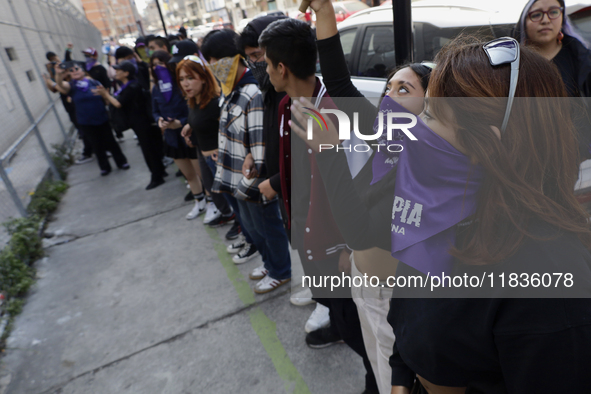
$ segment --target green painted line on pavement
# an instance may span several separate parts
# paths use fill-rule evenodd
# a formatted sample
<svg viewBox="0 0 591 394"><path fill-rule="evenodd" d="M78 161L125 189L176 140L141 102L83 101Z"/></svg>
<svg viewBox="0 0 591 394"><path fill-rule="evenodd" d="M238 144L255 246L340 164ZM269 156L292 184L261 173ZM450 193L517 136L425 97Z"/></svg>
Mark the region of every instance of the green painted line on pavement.
<svg viewBox="0 0 591 394"><path fill-rule="evenodd" d="M253 307L248 313L253 330L255 331L272 362L279 376L284 382L285 392L296 394L310 394L310 390L297 369L293 364L277 335L276 327L276 323L269 319L259 307ZM247 307L256 303L254 294L248 283L231 259L226 250L226 246L215 229L208 226L205 226L207 232L213 242L216 253L239 297Z"/></svg>

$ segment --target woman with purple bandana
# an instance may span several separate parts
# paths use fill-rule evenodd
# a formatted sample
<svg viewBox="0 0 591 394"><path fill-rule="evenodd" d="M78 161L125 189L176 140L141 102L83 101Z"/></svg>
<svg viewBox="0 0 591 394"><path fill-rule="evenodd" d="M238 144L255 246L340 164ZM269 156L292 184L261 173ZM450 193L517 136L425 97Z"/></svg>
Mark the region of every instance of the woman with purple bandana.
<svg viewBox="0 0 591 394"><path fill-rule="evenodd" d="M485 43L452 42L438 54L429 85L429 103L410 131L414 135L393 134L392 138L379 140L386 149L372 160L374 186L394 171L396 175L394 195L390 197L390 208L380 213L388 218L391 256L399 260L395 279L412 278L429 284L429 277L460 276L470 273L519 273L571 273L574 283L568 282L558 293L519 293L523 298L512 298L518 294L497 282L495 286L487 282L488 292L455 292L450 284L434 299L416 298L429 296L429 291L407 292L395 286L388 318L397 339L390 357L392 393L453 393L586 393L590 386L588 349L591 345L591 253L591 233L586 215L572 193L578 165L576 138L567 101L543 97L566 97L567 93L555 68L539 55L518 45L514 39L504 38ZM364 209L358 195L344 186L350 178L342 151L326 150L316 156L332 203L351 207L346 218L335 216L345 238L356 242L373 235L371 213ZM292 129L317 152L319 144L340 145L337 133L314 127L313 140L307 141L307 131L296 125L308 121L302 110L309 102L294 103ZM378 134L391 112L407 113L403 106L385 97L370 134ZM322 2L312 3L318 19L324 11ZM569 293L565 289L577 289L578 293ZM572 295L585 298L567 299Z"/></svg>
<svg viewBox="0 0 591 394"><path fill-rule="evenodd" d="M98 62L98 53L96 49L91 47L89 47L82 51L82 52L85 57L85 71L89 74L91 78L98 81L109 91L111 87L111 81L108 76L106 68Z"/></svg>
<svg viewBox="0 0 591 394"><path fill-rule="evenodd" d="M372 159L376 153L340 153L339 168L349 168L347 182L341 176L331 176L329 180L324 180L334 216L349 248L353 249L350 259L350 273L354 279L366 276L376 277L384 287L359 286L351 288L351 295L357 307L365 347L381 394L390 393L391 368L388 363L395 339L392 329L387 320L392 289L386 286L386 278L395 275L398 261L391 256L390 221L383 213L391 210L394 192L395 170L373 185L369 185L372 178ZM352 84L336 27L334 12L319 12L317 16L319 23L317 29L317 44L321 69L330 71L322 74L329 93L341 110L350 113L354 111L358 114L360 130L372 129L378 110L373 103L363 97ZM411 63L390 72L380 101L389 102L398 101L409 111L417 115L423 110L424 99L433 63ZM354 205L340 203L343 196L350 196L360 189L359 200L365 207L359 211L370 217L377 216L378 220L372 221L370 227L362 230L355 225L342 221ZM330 194L333 183L344 187L335 194ZM347 99L339 101L336 97L356 97L360 99ZM393 163L393 159L384 157L383 162ZM349 148L356 143L348 140ZM331 25L335 30L329 31ZM359 238L361 231L364 236Z"/></svg>

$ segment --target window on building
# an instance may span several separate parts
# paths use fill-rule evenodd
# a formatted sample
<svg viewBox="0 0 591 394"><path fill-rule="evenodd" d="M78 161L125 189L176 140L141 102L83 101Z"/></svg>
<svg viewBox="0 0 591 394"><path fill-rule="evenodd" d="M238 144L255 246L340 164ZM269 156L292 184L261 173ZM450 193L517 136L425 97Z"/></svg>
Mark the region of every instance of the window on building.
<svg viewBox="0 0 591 394"><path fill-rule="evenodd" d="M7 47L5 49L10 61L13 61L18 59L18 57L16 51L14 47Z"/></svg>

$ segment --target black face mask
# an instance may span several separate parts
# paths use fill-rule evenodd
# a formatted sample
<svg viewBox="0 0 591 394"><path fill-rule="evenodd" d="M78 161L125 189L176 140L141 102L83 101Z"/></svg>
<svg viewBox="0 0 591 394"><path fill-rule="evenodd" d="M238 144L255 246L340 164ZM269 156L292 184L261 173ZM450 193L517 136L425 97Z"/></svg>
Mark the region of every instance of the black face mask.
<svg viewBox="0 0 591 394"><path fill-rule="evenodd" d="M266 61L255 62L254 65L256 67L252 67L251 70L252 74L259 84L260 91L265 91L269 90L272 86L270 82L269 76L266 71L267 65Z"/></svg>

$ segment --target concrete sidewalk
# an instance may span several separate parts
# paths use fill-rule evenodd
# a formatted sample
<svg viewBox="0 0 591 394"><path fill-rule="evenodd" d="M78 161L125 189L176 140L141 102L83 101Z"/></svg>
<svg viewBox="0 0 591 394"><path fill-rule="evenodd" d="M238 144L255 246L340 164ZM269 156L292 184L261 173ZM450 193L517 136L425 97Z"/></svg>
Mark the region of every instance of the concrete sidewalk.
<svg viewBox="0 0 591 394"><path fill-rule="evenodd" d="M129 130L122 147L131 165L130 171L114 170L108 177L100 177L96 161L69 169L69 189L48 231L56 234L58 244L47 248L47 257L37 263L38 279L8 341L0 375L0 393L344 393L361 393L364 388L364 369L360 358L343 344L315 351L305 346L303 325L315 306L295 307L289 303L290 288L280 289L265 295L254 295L251 289L256 282L248 279L248 272L261 263L260 257L237 267L226 252L224 236L229 227L214 230L202 225L201 218L191 221L184 219L193 204L182 202L187 189L174 175L174 165L168 168L169 175L165 184L151 191L143 190L149 182L149 174L138 147ZM300 271L297 254L293 253L295 282Z"/></svg>

